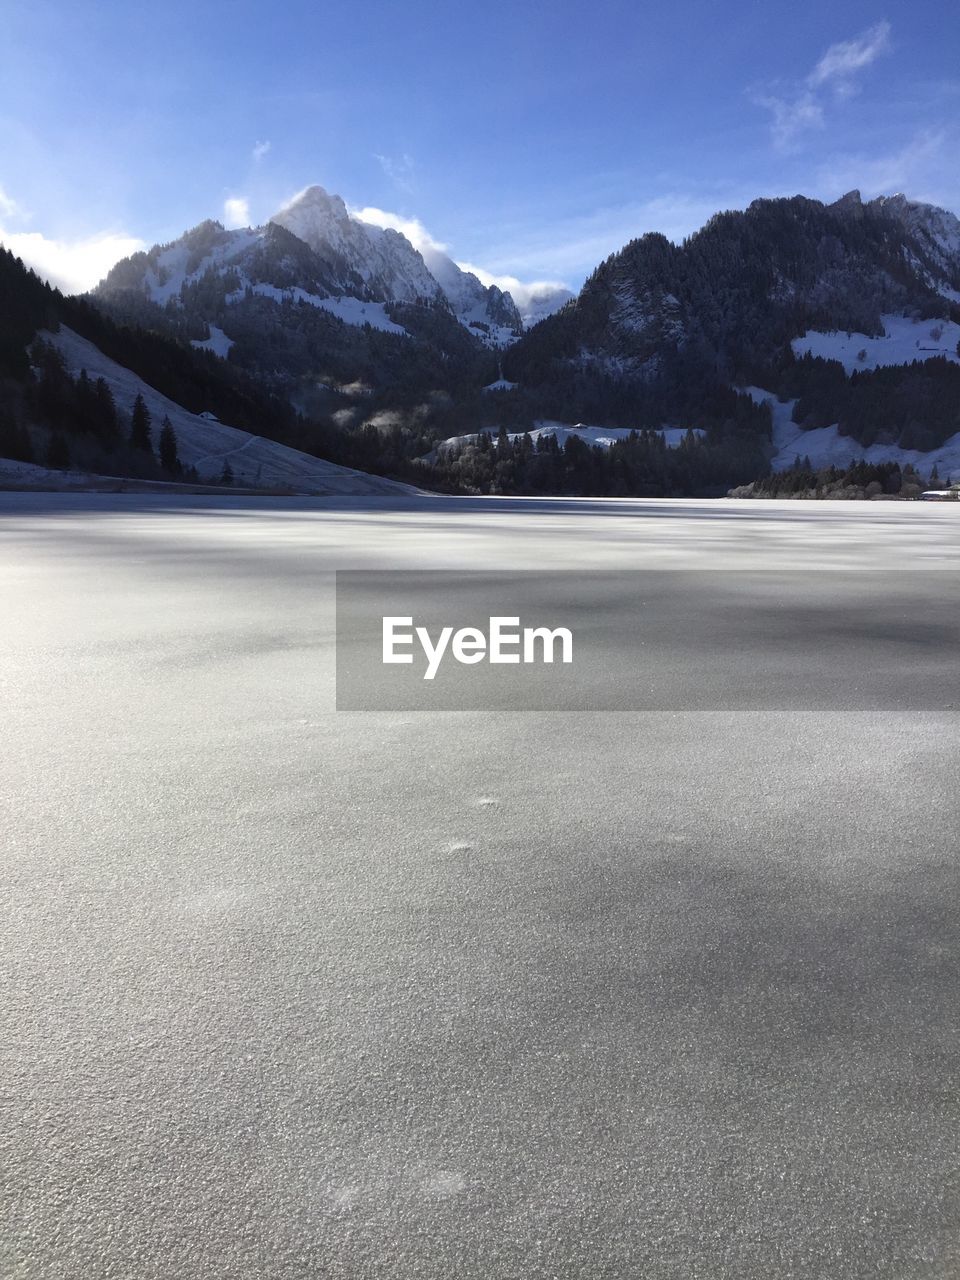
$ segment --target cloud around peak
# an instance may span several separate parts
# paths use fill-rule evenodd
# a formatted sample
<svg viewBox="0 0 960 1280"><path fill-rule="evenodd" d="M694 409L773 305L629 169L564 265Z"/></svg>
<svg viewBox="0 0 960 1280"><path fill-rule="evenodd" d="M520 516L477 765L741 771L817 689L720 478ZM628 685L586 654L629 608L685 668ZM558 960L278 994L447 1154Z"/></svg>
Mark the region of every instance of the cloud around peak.
<svg viewBox="0 0 960 1280"><path fill-rule="evenodd" d="M419 252L426 250L443 253L447 252L447 246L433 237L420 220L414 217L407 217L372 206L367 206L360 208L348 208L351 216L361 221L383 229L392 229L402 233Z"/></svg>
<svg viewBox="0 0 960 1280"><path fill-rule="evenodd" d="M509 292L521 313L525 313L539 301L569 292L565 284L557 280L534 280L524 281L512 274L497 274L470 262L457 260L456 264L461 270L475 275L485 287L496 286L504 292ZM425 258L429 268L434 255L449 255L448 246L434 237L419 219L401 215L375 207L350 208L351 215L359 220L383 229L391 228L402 233Z"/></svg>

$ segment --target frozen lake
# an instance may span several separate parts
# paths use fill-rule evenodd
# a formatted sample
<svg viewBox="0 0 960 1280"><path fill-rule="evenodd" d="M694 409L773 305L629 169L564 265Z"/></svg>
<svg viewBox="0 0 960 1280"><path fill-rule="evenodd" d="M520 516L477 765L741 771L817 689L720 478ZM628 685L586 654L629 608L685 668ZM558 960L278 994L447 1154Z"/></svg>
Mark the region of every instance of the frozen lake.
<svg viewBox="0 0 960 1280"><path fill-rule="evenodd" d="M333 710L334 569L803 569L880 571L890 593L903 573L937 597L942 569L960 570L960 507L933 504L512 500L262 500L0 493L0 843L5 851L0 923L0 1165L0 1275L34 1278L545 1280L948 1276L960 1269L960 1108L957 709L874 713L338 713Z"/></svg>

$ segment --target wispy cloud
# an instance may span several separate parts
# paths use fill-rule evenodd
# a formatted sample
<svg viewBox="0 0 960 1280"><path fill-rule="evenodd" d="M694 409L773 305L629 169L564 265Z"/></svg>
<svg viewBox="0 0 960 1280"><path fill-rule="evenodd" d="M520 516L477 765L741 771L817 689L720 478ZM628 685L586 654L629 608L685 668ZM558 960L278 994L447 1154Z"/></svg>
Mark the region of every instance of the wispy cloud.
<svg viewBox="0 0 960 1280"><path fill-rule="evenodd" d="M497 280L512 276L547 281L580 281L602 261L632 240L654 230L676 243L697 230L718 210L743 208L759 194L776 195L778 191L759 192L753 184L748 188L713 188L699 192L671 191L649 200L609 205L579 215L557 218L546 225L541 219L526 226L505 228L506 236L502 241L493 242L476 254Z"/></svg>
<svg viewBox="0 0 960 1280"><path fill-rule="evenodd" d="M832 196L857 186L868 197L902 191L911 197L955 210L960 210L960 181L953 161L960 146L960 130L955 126L946 126L933 130L920 130L902 146L879 154L847 153L835 155L817 169L816 188Z"/></svg>
<svg viewBox="0 0 960 1280"><path fill-rule="evenodd" d="M771 113L771 133L775 146L782 151L791 151L797 148L802 138L812 130L823 129L825 122L825 111L830 101L841 101L857 93L857 75L890 49L890 24L883 20L852 39L829 46L810 73L800 82L753 87L749 92L753 102Z"/></svg>
<svg viewBox="0 0 960 1280"><path fill-rule="evenodd" d="M414 182L415 164L411 156L405 153L399 156L390 156L376 152L374 156L385 174L397 189L408 194L412 194L414 190Z"/></svg>
<svg viewBox="0 0 960 1280"><path fill-rule="evenodd" d="M772 112L771 135L778 150L788 151L794 148L802 136L812 129L821 129L824 124L824 114L822 105L811 91L804 91L791 98L780 97L775 94L754 91L752 95L754 103Z"/></svg>
<svg viewBox="0 0 960 1280"><path fill-rule="evenodd" d="M11 197L7 193L4 188L0 185L0 216L13 219L24 219L28 217L26 211Z"/></svg>
<svg viewBox="0 0 960 1280"><path fill-rule="evenodd" d="M50 283L70 294L84 292L94 287L120 259L146 247L144 240L121 233L109 232L74 240L51 239L38 232L8 232L0 226L0 242Z"/></svg>
<svg viewBox="0 0 960 1280"><path fill-rule="evenodd" d="M271 149L272 143L268 140L256 142L252 150L252 158L254 163L258 163L268 154Z"/></svg>
<svg viewBox="0 0 960 1280"><path fill-rule="evenodd" d="M808 78L807 83L812 90L826 84L842 86L851 81L855 73L870 65L882 54L889 50L891 26L888 21L881 21L853 40L835 43L829 47Z"/></svg>
<svg viewBox="0 0 960 1280"><path fill-rule="evenodd" d="M228 228L242 228L250 225L250 215L249 202L246 197L231 197L225 200L223 209L224 225Z"/></svg>

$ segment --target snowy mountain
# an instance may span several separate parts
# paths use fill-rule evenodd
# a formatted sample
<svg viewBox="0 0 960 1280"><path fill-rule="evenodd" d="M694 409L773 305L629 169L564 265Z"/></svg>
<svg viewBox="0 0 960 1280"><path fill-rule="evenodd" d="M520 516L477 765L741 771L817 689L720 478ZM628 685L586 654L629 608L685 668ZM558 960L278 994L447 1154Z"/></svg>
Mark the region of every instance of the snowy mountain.
<svg viewBox="0 0 960 1280"><path fill-rule="evenodd" d="M720 213L680 245L655 232L633 241L599 265L572 301L550 286L512 296L428 244L419 248L400 232L362 221L338 197L311 186L262 227L228 230L213 221L117 265L92 299L120 327L138 326L192 351L192 383L223 371L223 404L242 385L237 426L259 433L255 396L270 396L277 439L333 452L337 460L397 475L414 460L432 456L438 486L481 492L576 492L581 480L594 492L720 492L794 456L935 458L948 466L960 425L960 221L951 212L895 195L864 202L855 190L829 205L803 197L757 200L744 211ZM437 445L458 432L479 442L454 463ZM168 359L158 351L149 363L162 369ZM504 437L492 454L483 440ZM522 308L529 325L517 338ZM123 340L136 356L139 337Z"/></svg>
<svg viewBox="0 0 960 1280"><path fill-rule="evenodd" d="M497 345L504 346L514 340L524 325L519 311L510 294L502 292L496 285L484 286L475 274L463 270L446 254L434 248L426 247L421 251L426 265L442 290L454 313L464 323L483 332L484 328L491 330Z"/></svg>
<svg viewBox="0 0 960 1280"><path fill-rule="evenodd" d="M442 290L427 268L422 257L406 237L392 228L382 229L351 217L343 200L316 185L308 188L269 221L285 228L311 248L321 261L337 264L342 283L342 292L353 292L357 281L362 281L360 296L384 302L441 303L444 297Z"/></svg>
<svg viewBox="0 0 960 1280"><path fill-rule="evenodd" d="M511 297L494 286L485 287L473 274L463 271L443 253L428 249L430 264L403 234L391 228L380 228L351 215L341 197L311 185L261 227L227 231L216 221L203 222L175 241L118 262L94 293L113 304L146 301L175 308L210 325L218 319L211 313L223 303L238 303L249 290L280 303L286 300L321 306L349 324L369 325L403 334L403 327L392 323L382 308L396 304L426 306L448 311L483 344L499 348L513 342L524 324Z"/></svg>
<svg viewBox="0 0 960 1280"><path fill-rule="evenodd" d="M524 297L517 302L524 327L529 328L558 311L576 296L563 286L544 284L526 289Z"/></svg>
<svg viewBox="0 0 960 1280"><path fill-rule="evenodd" d="M934 287L954 301L960 301L956 278L960 267L960 220L951 212L925 203L909 201L902 193L888 197L880 197L866 205L867 209L895 221L922 244L929 255L938 265L939 270L931 274L930 279ZM850 208L859 197L859 192L853 191L844 198Z"/></svg>
<svg viewBox="0 0 960 1280"><path fill-rule="evenodd" d="M600 264L574 302L530 331L503 356L503 377L522 386L544 416L570 419L571 415L610 426L698 425L713 419L720 430L750 412L725 398L738 386L759 385L794 401L797 424L816 430L831 425L866 446L878 443L923 450L935 448L957 430L958 339L960 319L960 221L947 211L894 196L864 203L855 190L829 206L803 197L755 201L746 211L720 213L680 246L657 234L646 234Z"/></svg>
<svg viewBox="0 0 960 1280"><path fill-rule="evenodd" d="M510 341L523 325L512 298L494 286L484 287L474 274L463 271L444 252L428 247L419 252L402 233L392 228L381 228L351 215L342 199L317 185L309 187L270 220L294 233L323 258L332 250L352 266L354 272L377 288L382 301L416 302L445 300L455 314L466 325L497 330L498 346Z"/></svg>

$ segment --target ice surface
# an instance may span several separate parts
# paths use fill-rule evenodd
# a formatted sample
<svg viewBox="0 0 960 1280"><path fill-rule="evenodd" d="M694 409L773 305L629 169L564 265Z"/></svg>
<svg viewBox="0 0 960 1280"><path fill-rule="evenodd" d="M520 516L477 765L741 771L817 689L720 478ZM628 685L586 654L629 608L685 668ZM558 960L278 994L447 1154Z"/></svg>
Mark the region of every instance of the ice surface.
<svg viewBox="0 0 960 1280"><path fill-rule="evenodd" d="M664 567L864 570L889 594L900 570L938 590L937 568L960 567L960 512L946 505L552 500L262 500L0 494L0 839L4 852L0 918L2 1249L22 1276L411 1280L581 1280L585 1278L915 1280L960 1270L956 1108L959 932L955 707L936 714L335 714L332 699L335 568Z"/></svg>

